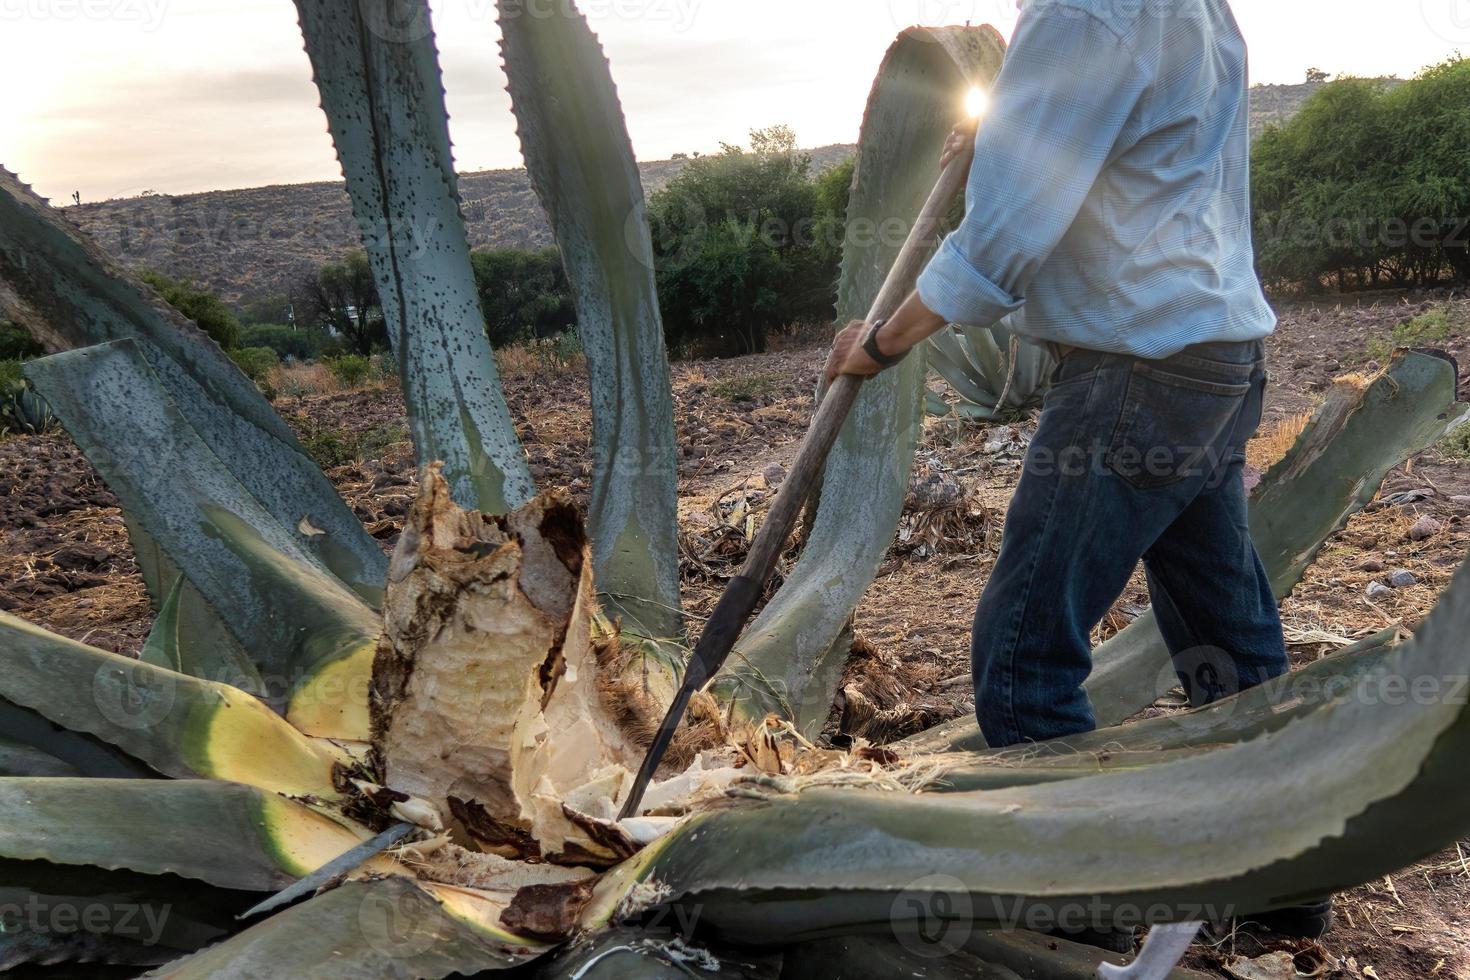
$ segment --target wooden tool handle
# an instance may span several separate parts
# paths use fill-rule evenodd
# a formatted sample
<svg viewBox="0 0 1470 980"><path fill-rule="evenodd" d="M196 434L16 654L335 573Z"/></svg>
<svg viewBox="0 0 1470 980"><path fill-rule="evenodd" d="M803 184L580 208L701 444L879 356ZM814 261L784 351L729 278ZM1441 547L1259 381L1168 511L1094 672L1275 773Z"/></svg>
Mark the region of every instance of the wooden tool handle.
<svg viewBox="0 0 1470 980"><path fill-rule="evenodd" d="M741 576L765 584L798 517L854 404L865 379L844 374L828 386L788 476L772 504L742 568ZM944 170L900 252L867 316L868 324L891 316L905 300L930 257L938 229L967 182L974 150L958 155Z"/></svg>

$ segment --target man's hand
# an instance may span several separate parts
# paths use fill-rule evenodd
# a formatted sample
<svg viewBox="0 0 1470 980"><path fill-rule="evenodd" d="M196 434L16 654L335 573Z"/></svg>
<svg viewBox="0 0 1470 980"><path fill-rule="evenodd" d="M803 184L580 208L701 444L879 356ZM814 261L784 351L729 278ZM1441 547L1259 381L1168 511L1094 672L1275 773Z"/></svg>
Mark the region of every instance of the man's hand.
<svg viewBox="0 0 1470 980"><path fill-rule="evenodd" d="M953 131L947 140L941 158L940 169L943 170L952 161L967 149L973 146L977 137L979 122L979 118L973 118L960 123Z"/></svg>
<svg viewBox="0 0 1470 980"><path fill-rule="evenodd" d="M856 320L849 323L837 336L825 367L825 380L829 384L841 375L853 375L869 377L879 374L885 369L871 358L861 347L871 327L866 321ZM879 347L886 353L890 352L884 347Z"/></svg>

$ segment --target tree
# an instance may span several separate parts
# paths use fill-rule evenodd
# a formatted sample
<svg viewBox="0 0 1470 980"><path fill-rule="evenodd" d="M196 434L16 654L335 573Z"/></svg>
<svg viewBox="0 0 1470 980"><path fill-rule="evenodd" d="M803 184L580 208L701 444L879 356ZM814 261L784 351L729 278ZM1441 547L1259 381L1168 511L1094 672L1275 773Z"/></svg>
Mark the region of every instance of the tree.
<svg viewBox="0 0 1470 980"><path fill-rule="evenodd" d="M1287 124L1269 129L1257 142L1252 155L1252 192L1258 268L1264 280L1276 286L1308 289L1427 285L1449 278L1470 279L1470 174L1464 166L1463 148L1470 139L1470 63L1456 58L1392 89L1377 80L1341 79L1322 85Z"/></svg>
<svg viewBox="0 0 1470 980"><path fill-rule="evenodd" d="M1307 70L1305 80L1307 84L1321 84L1327 82L1330 76L1326 71L1314 67Z"/></svg>
<svg viewBox="0 0 1470 980"><path fill-rule="evenodd" d="M238 320L218 296L185 281L173 279L155 270L145 269L139 273L139 278L150 286L170 305L205 331L220 347L229 350L237 345L241 328Z"/></svg>
<svg viewBox="0 0 1470 980"><path fill-rule="evenodd" d="M360 249L346 254L342 261L325 265L301 281L293 301L298 321L316 324L330 333L342 337L352 352L368 356L388 343L377 287L366 253Z"/></svg>
<svg viewBox="0 0 1470 980"><path fill-rule="evenodd" d="M666 187L652 195L649 206L661 307L669 343L694 347L708 354L727 355L764 351L768 333L792 323L832 318L839 249L828 246L831 220L823 235L821 198L809 155L800 152L790 127L776 126L750 133L750 151L726 143L719 154L691 160Z"/></svg>
<svg viewBox="0 0 1470 980"><path fill-rule="evenodd" d="M486 323L486 330L492 345L498 347L532 338L544 338L573 329L576 324L576 314L559 250L552 247L536 251L497 249L477 250L471 253L472 268Z"/></svg>

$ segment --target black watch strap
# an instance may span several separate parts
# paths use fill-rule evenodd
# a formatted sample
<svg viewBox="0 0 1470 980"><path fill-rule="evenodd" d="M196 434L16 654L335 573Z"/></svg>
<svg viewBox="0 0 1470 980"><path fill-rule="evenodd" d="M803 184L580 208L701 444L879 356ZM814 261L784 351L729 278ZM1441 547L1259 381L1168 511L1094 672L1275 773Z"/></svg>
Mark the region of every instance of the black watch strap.
<svg viewBox="0 0 1470 980"><path fill-rule="evenodd" d="M888 321L884 319L876 322L867 333L862 345L864 352L874 361L885 368L890 368L902 362L909 352L905 351L897 356L889 356L880 349L877 342L878 333Z"/></svg>

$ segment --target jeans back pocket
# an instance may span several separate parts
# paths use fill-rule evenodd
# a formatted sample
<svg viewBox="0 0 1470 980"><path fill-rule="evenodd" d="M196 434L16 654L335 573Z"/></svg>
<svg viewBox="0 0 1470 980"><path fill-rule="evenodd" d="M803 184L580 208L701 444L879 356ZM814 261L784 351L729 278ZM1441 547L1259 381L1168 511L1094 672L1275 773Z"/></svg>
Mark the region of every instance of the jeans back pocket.
<svg viewBox="0 0 1470 980"><path fill-rule="evenodd" d="M1175 372L1166 361L1154 365L1139 360L1132 369L1118 420L1106 457L1108 468L1139 490L1160 489L1191 478L1209 477L1235 452L1229 444L1237 418L1252 387L1249 364L1223 372L1210 372L1210 378Z"/></svg>

